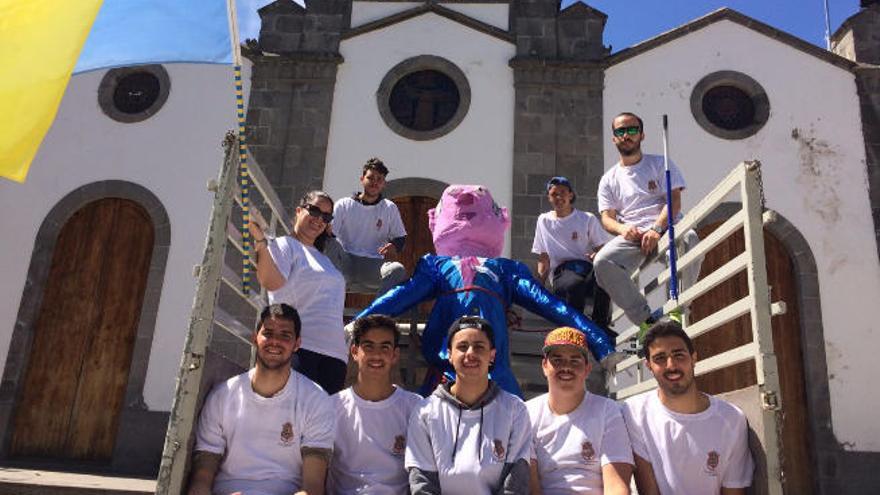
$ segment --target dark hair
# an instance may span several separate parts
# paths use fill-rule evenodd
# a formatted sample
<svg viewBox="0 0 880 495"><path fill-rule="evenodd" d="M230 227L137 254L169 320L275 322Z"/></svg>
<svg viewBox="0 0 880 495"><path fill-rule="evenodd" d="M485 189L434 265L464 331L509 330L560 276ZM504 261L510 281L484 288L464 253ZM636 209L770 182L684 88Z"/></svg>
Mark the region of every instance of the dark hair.
<svg viewBox="0 0 880 495"><path fill-rule="evenodd" d="M645 358L649 360L650 356L649 346L657 339L664 337L675 337L683 340L690 354L694 354L694 346L692 340L683 329L680 323L668 318L663 318L652 325L648 330L644 338L642 349Z"/></svg>
<svg viewBox="0 0 880 495"><path fill-rule="evenodd" d="M397 327L396 321L390 317L382 314L374 314L356 319L353 324L352 340L355 345L359 345L362 338L369 330L379 328L386 329L393 332L393 337L394 347L398 347L400 335L400 332Z"/></svg>
<svg viewBox="0 0 880 495"><path fill-rule="evenodd" d="M328 201L333 208L334 203L332 197L326 192L319 190L311 190L303 195L298 206L303 207L321 199ZM318 251L323 252L329 235L324 231L314 240L314 246Z"/></svg>
<svg viewBox="0 0 880 495"><path fill-rule="evenodd" d="M642 118L635 114L631 112L623 112L615 116L612 120L611 126L614 131L613 121L620 117L632 117L638 120L640 130L643 132L644 130L644 126Z"/></svg>
<svg viewBox="0 0 880 495"><path fill-rule="evenodd" d="M263 325L266 319L271 318L281 319L293 322L296 337L299 337L301 332L301 320L299 314L296 309L291 306L284 303L267 305L261 312L259 321L254 331L259 332Z"/></svg>
<svg viewBox="0 0 880 495"><path fill-rule="evenodd" d="M574 203L577 197L575 192L570 181L566 177L562 176L558 176L550 178L546 185L546 190L548 194L550 190L553 186L563 186L567 188L572 195L572 200L571 198L570 204Z"/></svg>
<svg viewBox="0 0 880 495"><path fill-rule="evenodd" d="M368 160L364 165L362 171L362 177L370 170L377 172L384 177L388 175L389 171L380 158L373 157Z"/></svg>
<svg viewBox="0 0 880 495"><path fill-rule="evenodd" d="M485 319L478 316L469 316L465 315L455 320L449 328L447 338L447 350L451 349L454 335L461 330L469 328L475 328L481 330L487 337L490 343L491 348L495 349L494 335L494 331L490 323Z"/></svg>

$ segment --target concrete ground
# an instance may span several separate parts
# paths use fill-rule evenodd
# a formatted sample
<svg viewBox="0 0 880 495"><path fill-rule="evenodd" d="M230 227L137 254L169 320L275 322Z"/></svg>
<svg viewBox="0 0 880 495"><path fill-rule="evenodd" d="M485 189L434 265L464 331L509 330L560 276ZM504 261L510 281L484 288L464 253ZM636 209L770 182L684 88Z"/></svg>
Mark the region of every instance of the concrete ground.
<svg viewBox="0 0 880 495"><path fill-rule="evenodd" d="M12 468L0 468L0 495L132 495L142 495L155 493L156 481L149 479L130 478L49 471Z"/></svg>

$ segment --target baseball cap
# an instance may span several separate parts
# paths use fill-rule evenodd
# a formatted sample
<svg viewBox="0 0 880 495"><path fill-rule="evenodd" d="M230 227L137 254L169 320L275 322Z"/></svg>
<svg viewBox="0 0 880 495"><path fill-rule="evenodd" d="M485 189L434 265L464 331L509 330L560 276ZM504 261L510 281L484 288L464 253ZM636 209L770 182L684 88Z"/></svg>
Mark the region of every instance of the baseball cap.
<svg viewBox="0 0 880 495"><path fill-rule="evenodd" d="M447 336L447 347L451 346L452 339L457 332L469 328L475 328L481 330L487 337L493 348L494 348L494 331L490 323L486 320L478 316L471 316L465 315L455 320L449 328Z"/></svg>
<svg viewBox="0 0 880 495"><path fill-rule="evenodd" d="M550 332L545 338L544 345L542 351L545 355L555 348L566 346L572 346L578 349L587 358L589 350L587 346L585 337L583 333L575 328L567 327L561 327Z"/></svg>
<svg viewBox="0 0 880 495"><path fill-rule="evenodd" d="M548 193L551 187L560 185L565 186L572 192L572 203L576 198L576 194L572 185L570 181L566 177L562 176L555 176L548 181L546 185L546 190Z"/></svg>

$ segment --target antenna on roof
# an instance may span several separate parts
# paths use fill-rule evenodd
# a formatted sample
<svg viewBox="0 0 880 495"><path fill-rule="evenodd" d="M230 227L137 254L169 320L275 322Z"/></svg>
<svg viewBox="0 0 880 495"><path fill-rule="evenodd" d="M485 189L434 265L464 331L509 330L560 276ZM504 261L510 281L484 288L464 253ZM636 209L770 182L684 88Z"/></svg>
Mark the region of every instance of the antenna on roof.
<svg viewBox="0 0 880 495"><path fill-rule="evenodd" d="M830 51L832 47L831 46L831 37L830 14L828 0L824 0L825 28L825 33L826 49Z"/></svg>

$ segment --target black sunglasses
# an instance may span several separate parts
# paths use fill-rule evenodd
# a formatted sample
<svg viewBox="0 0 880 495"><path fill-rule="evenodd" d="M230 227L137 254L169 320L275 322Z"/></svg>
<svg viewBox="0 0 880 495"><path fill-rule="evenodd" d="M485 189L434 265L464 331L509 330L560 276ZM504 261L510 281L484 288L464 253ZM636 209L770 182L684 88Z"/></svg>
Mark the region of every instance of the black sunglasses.
<svg viewBox="0 0 880 495"><path fill-rule="evenodd" d="M626 127L621 127L613 129L614 136L618 137L622 137L627 134L633 136L638 135L641 131L640 126L628 126Z"/></svg>
<svg viewBox="0 0 880 495"><path fill-rule="evenodd" d="M324 222L329 224L334 219L332 213L326 213L321 210L318 206L311 204L305 204L301 206L306 210L309 215L313 217L320 218Z"/></svg>

